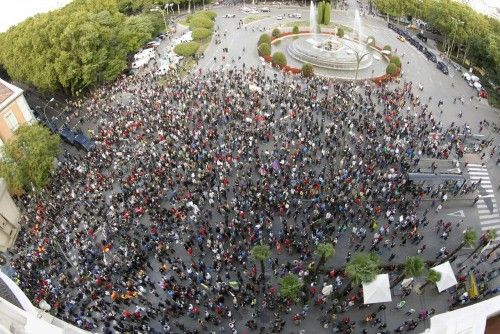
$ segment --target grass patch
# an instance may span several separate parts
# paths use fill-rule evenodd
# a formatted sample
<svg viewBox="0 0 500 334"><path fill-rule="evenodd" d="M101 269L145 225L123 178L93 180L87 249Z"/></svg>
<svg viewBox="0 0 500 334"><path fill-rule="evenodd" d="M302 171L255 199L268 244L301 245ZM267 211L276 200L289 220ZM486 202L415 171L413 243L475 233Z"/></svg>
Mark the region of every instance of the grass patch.
<svg viewBox="0 0 500 334"><path fill-rule="evenodd" d="M249 24L249 23L257 21L271 17L270 15L255 15L251 16L248 16L242 19L244 25L245 24Z"/></svg>
<svg viewBox="0 0 500 334"><path fill-rule="evenodd" d="M292 27L296 25L300 27L305 27L303 26L309 27L309 20L303 20L299 21L294 21L285 23L285 26L288 27ZM327 25L322 24L321 23L320 28L331 28L342 27L346 32L350 31L349 32L353 30L353 29L347 26L341 24L331 23Z"/></svg>

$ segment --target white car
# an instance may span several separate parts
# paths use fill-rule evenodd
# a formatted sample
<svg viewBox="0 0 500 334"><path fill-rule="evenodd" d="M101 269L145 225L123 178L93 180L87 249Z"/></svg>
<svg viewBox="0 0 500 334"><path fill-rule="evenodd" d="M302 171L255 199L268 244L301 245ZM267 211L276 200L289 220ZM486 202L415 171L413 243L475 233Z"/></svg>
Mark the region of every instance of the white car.
<svg viewBox="0 0 500 334"><path fill-rule="evenodd" d="M294 17L298 19L301 19L302 17L303 16L299 13L294 13L293 16Z"/></svg>
<svg viewBox="0 0 500 334"><path fill-rule="evenodd" d="M279 20L283 20L283 16L281 15L279 15L275 17L277 18L275 19Z"/></svg>
<svg viewBox="0 0 500 334"><path fill-rule="evenodd" d="M235 14L226 14L225 13L224 18L235 18Z"/></svg>
<svg viewBox="0 0 500 334"><path fill-rule="evenodd" d="M245 12L249 12L251 9L248 7L242 7L242 9L241 10Z"/></svg>
<svg viewBox="0 0 500 334"><path fill-rule="evenodd" d="M259 14L260 12L259 11L255 9L251 9L248 13L253 14Z"/></svg>
<svg viewBox="0 0 500 334"><path fill-rule="evenodd" d="M270 12L270 9L268 7L264 7L260 9L262 10L260 11L265 12Z"/></svg>

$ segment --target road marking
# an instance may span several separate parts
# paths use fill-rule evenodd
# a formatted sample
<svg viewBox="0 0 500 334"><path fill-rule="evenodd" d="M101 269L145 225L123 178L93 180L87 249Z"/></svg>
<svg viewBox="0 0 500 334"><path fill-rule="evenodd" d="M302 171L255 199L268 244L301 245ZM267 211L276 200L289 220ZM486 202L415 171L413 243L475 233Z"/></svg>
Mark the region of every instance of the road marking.
<svg viewBox="0 0 500 334"><path fill-rule="evenodd" d="M465 216L464 211L462 210L457 211L452 213L450 213L446 215L460 217L464 218Z"/></svg>
<svg viewBox="0 0 500 334"><path fill-rule="evenodd" d="M500 235L500 216L491 182L488 171L484 166L476 164L469 164L467 167L468 172L471 180L475 182L481 182L479 185L479 192L485 195L479 195L481 199L488 198L492 205L487 205L484 200L477 200L477 206L481 231L494 230ZM490 248L493 243L490 243Z"/></svg>

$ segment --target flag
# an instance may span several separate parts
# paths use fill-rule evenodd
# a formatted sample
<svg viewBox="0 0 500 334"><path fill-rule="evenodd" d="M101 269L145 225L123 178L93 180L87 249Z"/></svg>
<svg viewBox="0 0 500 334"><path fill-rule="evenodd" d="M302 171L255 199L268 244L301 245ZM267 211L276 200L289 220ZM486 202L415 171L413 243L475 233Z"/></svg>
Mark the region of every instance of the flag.
<svg viewBox="0 0 500 334"><path fill-rule="evenodd" d="M475 277L473 273L471 271L469 274L469 288L468 293L470 298L473 299L477 298L479 295L478 289Z"/></svg>

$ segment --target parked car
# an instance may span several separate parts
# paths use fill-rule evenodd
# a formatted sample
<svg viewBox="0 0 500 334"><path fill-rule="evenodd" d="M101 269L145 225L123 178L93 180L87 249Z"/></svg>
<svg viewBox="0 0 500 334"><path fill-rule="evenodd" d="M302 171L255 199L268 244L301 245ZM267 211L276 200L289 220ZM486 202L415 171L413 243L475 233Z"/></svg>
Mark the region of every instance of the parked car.
<svg viewBox="0 0 500 334"><path fill-rule="evenodd" d="M427 42L427 37L425 37L422 33L418 33L417 35L417 39L418 38L424 42Z"/></svg>
<svg viewBox="0 0 500 334"><path fill-rule="evenodd" d="M262 10L260 11L265 12L270 12L270 8L266 7L264 7L260 9Z"/></svg>
<svg viewBox="0 0 500 334"><path fill-rule="evenodd" d="M279 15L275 17L277 18L275 19L279 20L283 20L284 17L281 15Z"/></svg>
<svg viewBox="0 0 500 334"><path fill-rule="evenodd" d="M84 134L81 132L76 132L74 138L75 140L74 145L81 149L85 150L86 151L91 151L95 146L94 142Z"/></svg>
<svg viewBox="0 0 500 334"><path fill-rule="evenodd" d="M406 40L402 35L398 35L397 38L399 40L402 42L405 42Z"/></svg>
<svg viewBox="0 0 500 334"><path fill-rule="evenodd" d="M437 58L436 57L432 52L428 51L424 53L424 54L428 60L429 60L433 62L437 62Z"/></svg>
<svg viewBox="0 0 500 334"><path fill-rule="evenodd" d="M450 74L449 73L448 67L447 66L444 62L440 61L437 62L437 67L440 71L446 75Z"/></svg>
<svg viewBox="0 0 500 334"><path fill-rule="evenodd" d="M295 13L293 14L295 18L300 19L302 18L302 15L299 13Z"/></svg>
<svg viewBox="0 0 500 334"><path fill-rule="evenodd" d="M235 14L226 14L225 13L224 18L235 18Z"/></svg>

